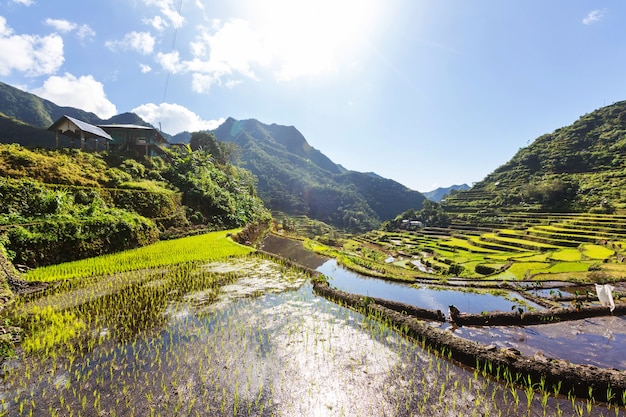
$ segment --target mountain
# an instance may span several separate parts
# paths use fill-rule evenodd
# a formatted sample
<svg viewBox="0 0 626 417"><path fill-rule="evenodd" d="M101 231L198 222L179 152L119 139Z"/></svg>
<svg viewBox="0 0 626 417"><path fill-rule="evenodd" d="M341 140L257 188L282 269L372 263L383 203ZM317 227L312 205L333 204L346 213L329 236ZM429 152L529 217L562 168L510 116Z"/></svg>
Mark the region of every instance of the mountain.
<svg viewBox="0 0 626 417"><path fill-rule="evenodd" d="M399 213L411 208L420 210L425 196L392 180L383 178L373 173L361 173L350 171L335 163L320 151L312 147L294 126L267 125L253 119L240 121L230 118L214 131L217 140L236 143L241 149L241 163L258 178L258 192L267 207L290 214L303 214L334 225L355 230L369 230L378 226L382 221L393 218ZM55 142L53 133L45 130L55 121L64 114L92 124L127 124L150 125L133 113L124 113L105 120L99 119L95 114L69 107L61 107L49 101L0 82L0 142L17 143L28 146L52 147ZM172 142L188 143L191 133L183 132L171 137Z"/></svg>
<svg viewBox="0 0 626 417"><path fill-rule="evenodd" d="M470 189L469 185L465 184L460 185L453 185L449 187L440 187L434 190L427 192L422 193L428 200L436 202L440 202L442 198L446 196L452 192L450 191L462 191Z"/></svg>
<svg viewBox="0 0 626 417"><path fill-rule="evenodd" d="M445 205L448 211L494 213L518 210L553 212L599 212L612 213L626 208L626 105L626 101L620 101L582 116L572 124L536 138L529 146L521 149L507 162L488 175L469 190L457 193L446 200Z"/></svg>
<svg viewBox="0 0 626 417"><path fill-rule="evenodd" d="M312 147L295 127L264 124L254 119L240 120L229 118L213 132L218 140L237 144L241 150L241 161L258 179L258 193L269 208L292 214L302 214L337 226L359 230L368 230L410 208L420 210L425 196L392 180L383 178L375 174L350 171L332 161L320 151Z"/></svg>
<svg viewBox="0 0 626 417"><path fill-rule="evenodd" d="M101 119L93 113L84 111L76 108L59 106L52 102L4 83L0 82L0 143L18 143L25 146L52 147L55 143L54 134L46 129L62 116L66 115L91 124L133 124L147 126L152 126L134 113L125 113L114 116L109 119Z"/></svg>

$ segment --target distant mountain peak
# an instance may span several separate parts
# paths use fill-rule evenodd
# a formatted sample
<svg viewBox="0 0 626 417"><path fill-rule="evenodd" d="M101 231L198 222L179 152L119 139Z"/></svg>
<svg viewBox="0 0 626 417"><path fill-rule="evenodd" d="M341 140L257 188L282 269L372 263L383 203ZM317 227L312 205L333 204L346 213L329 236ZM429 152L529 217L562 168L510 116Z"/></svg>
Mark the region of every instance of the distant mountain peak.
<svg viewBox="0 0 626 417"><path fill-rule="evenodd" d="M454 185L447 187L440 187L428 192L421 193L428 199L435 202L440 202L445 196L450 194L451 191L460 191L469 190L470 186L466 184L459 185Z"/></svg>

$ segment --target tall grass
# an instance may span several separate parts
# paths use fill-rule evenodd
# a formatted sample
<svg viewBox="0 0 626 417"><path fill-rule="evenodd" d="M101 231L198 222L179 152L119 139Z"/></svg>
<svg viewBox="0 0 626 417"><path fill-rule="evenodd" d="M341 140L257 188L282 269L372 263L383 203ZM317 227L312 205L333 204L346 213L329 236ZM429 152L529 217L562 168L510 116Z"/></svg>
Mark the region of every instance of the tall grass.
<svg viewBox="0 0 626 417"><path fill-rule="evenodd" d="M144 247L113 254L34 269L23 277L30 281L41 281L45 282L105 275L136 270L176 265L187 262L200 261L211 261L227 257L247 254L253 252L252 248L235 243L228 236L237 230L221 231L167 241L163 241Z"/></svg>

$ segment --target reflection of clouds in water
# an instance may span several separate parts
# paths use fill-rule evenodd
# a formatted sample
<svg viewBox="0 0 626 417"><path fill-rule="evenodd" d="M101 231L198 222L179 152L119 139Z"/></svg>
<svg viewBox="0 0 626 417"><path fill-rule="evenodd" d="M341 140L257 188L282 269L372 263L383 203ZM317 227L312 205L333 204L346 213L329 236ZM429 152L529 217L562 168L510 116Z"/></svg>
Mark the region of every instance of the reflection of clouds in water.
<svg viewBox="0 0 626 417"><path fill-rule="evenodd" d="M333 314L338 310L321 311L316 303L292 300L259 312L259 321L284 330L273 333L273 361L281 365L274 376L290 381L275 390L276 400L280 405L280 415L307 415L316 416L339 415L389 415L394 409L393 405L383 400L381 393L386 390L385 381L400 358L398 354L372 337L359 326L355 327L351 322Z"/></svg>

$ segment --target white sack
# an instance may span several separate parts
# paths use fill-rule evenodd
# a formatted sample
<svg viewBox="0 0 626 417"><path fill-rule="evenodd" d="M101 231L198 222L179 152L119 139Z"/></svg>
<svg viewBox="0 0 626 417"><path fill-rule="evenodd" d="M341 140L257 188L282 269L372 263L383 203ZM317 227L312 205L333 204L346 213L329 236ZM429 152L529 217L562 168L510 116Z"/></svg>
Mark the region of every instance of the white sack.
<svg viewBox="0 0 626 417"><path fill-rule="evenodd" d="M602 285L596 284L596 290L598 298L600 302L603 306L610 306L611 313L615 307L614 301L612 296L612 292L614 289L614 287L608 284Z"/></svg>

